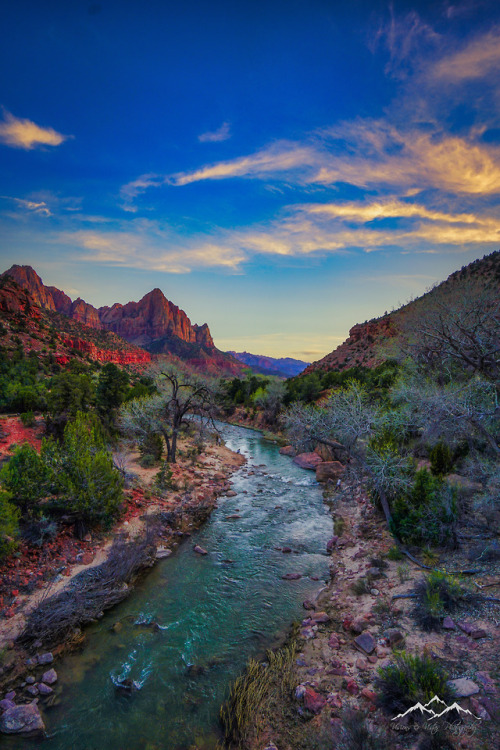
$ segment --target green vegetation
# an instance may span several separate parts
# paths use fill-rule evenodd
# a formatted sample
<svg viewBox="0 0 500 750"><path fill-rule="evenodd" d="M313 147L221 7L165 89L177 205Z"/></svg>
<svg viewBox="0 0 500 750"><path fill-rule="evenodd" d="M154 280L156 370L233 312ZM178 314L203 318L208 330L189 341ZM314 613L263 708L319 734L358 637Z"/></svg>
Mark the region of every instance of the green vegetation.
<svg viewBox="0 0 500 750"><path fill-rule="evenodd" d="M16 548L19 534L19 528L18 523L19 515L19 511L11 501L10 493L0 490L0 558L13 552Z"/></svg>
<svg viewBox="0 0 500 750"><path fill-rule="evenodd" d="M433 571L419 582L415 588L416 602L414 615L417 622L424 630L433 630L439 627L444 616L456 609L458 605L465 597L466 593L462 586L452 577L439 571Z"/></svg>
<svg viewBox="0 0 500 750"><path fill-rule="evenodd" d="M9 510L11 504L28 529L28 535L42 538L52 535L53 527L41 521L71 513L81 532L89 525L108 525L117 514L121 505L123 481L119 472L114 466L111 454L106 448L103 429L95 415L78 412L73 420L66 424L61 442L51 437L43 439L40 454L28 444L20 446L0 473L0 482L9 494L7 504L0 517L1 536L12 535L8 529L14 518Z"/></svg>
<svg viewBox="0 0 500 750"><path fill-rule="evenodd" d="M393 663L384 668L380 668L376 682L379 705L392 715L404 711L418 702L425 704L436 695L442 700L446 702L452 697L451 691L447 684L448 677L441 666L433 661L430 657L409 654L405 652L400 652Z"/></svg>
<svg viewBox="0 0 500 750"><path fill-rule="evenodd" d="M455 542L455 524L457 517L457 508L456 491L450 487L439 477L434 476L424 469L415 473L412 485L406 493L402 493L392 503L392 530L402 540L409 543L420 545L430 544L432 545L447 546Z"/></svg>

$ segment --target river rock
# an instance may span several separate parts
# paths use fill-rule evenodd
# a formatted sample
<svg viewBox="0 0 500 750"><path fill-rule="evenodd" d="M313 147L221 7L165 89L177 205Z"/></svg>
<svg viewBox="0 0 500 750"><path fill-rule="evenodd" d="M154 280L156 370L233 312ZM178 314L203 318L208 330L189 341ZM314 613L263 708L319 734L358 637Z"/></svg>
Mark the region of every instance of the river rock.
<svg viewBox="0 0 500 750"><path fill-rule="evenodd" d="M49 670L43 674L42 679L41 681L47 685L51 685L55 683L58 679L56 671L53 669Z"/></svg>
<svg viewBox="0 0 500 750"><path fill-rule="evenodd" d="M363 633L356 637L354 641L355 645L361 650L365 653L369 655L375 650L376 644L375 640L371 634L367 632L363 632Z"/></svg>
<svg viewBox="0 0 500 750"><path fill-rule="evenodd" d="M43 682L38 684L38 690L40 694L45 696L49 695L53 693L53 689L44 683Z"/></svg>
<svg viewBox="0 0 500 750"><path fill-rule="evenodd" d="M38 695L40 693L36 684L32 684L34 685L30 685L26 688L26 692L27 692L32 696L34 697Z"/></svg>
<svg viewBox="0 0 500 750"><path fill-rule="evenodd" d="M45 727L39 710L35 702L25 705L15 706L6 710L0 719L0 731L6 734L28 733L44 731Z"/></svg>
<svg viewBox="0 0 500 750"><path fill-rule="evenodd" d="M470 679L466 678L459 678L447 682L448 686L453 690L457 698L466 698L479 693L479 688L475 682Z"/></svg>
<svg viewBox="0 0 500 750"><path fill-rule="evenodd" d="M315 608L315 606L313 602L309 600L304 600L302 605L304 609L309 610L314 610Z"/></svg>
<svg viewBox="0 0 500 750"><path fill-rule="evenodd" d="M53 662L54 658L52 653L48 652L37 656L38 662L38 664L43 665L49 664Z"/></svg>
<svg viewBox="0 0 500 750"><path fill-rule="evenodd" d="M282 576L283 581L284 580L298 580L302 578L302 575L298 573L287 573Z"/></svg>
<svg viewBox="0 0 500 750"><path fill-rule="evenodd" d="M237 492L233 490L229 490L225 493L226 495L226 497L235 497L237 496Z"/></svg>
<svg viewBox="0 0 500 750"><path fill-rule="evenodd" d="M326 623L330 621L330 618L327 613L323 611L318 611L320 612L315 612L311 615L311 619L316 623Z"/></svg>
<svg viewBox="0 0 500 750"><path fill-rule="evenodd" d="M205 549L198 545L195 545L194 548L194 552L201 555L207 555L208 553Z"/></svg>
<svg viewBox="0 0 500 750"><path fill-rule="evenodd" d="M282 455L293 457L297 454L293 446L289 445L283 447L279 449L279 453Z"/></svg>
<svg viewBox="0 0 500 750"><path fill-rule="evenodd" d="M299 466L304 469L315 470L316 468L322 461L321 457L316 453L303 453L298 455L293 458L293 462Z"/></svg>
<svg viewBox="0 0 500 750"><path fill-rule="evenodd" d="M326 703L326 699L321 695L315 691L311 686L307 686L303 697L304 707L313 714L317 714L321 712Z"/></svg>
<svg viewBox="0 0 500 750"><path fill-rule="evenodd" d="M5 711L11 708L15 707L16 704L11 700L7 699L4 699L0 701L0 709L1 711Z"/></svg>
<svg viewBox="0 0 500 750"><path fill-rule="evenodd" d="M156 559L159 560L164 559L168 557L172 554L172 551L173 550L161 547L157 549L156 554Z"/></svg>
<svg viewBox="0 0 500 750"><path fill-rule="evenodd" d="M345 468L339 461L327 461L317 464L316 469L316 480L321 483L325 483L329 480L335 481L341 477L345 470Z"/></svg>
<svg viewBox="0 0 500 750"><path fill-rule="evenodd" d="M456 626L454 622L450 616L446 616L443 620L442 625L443 629L448 630L456 630Z"/></svg>

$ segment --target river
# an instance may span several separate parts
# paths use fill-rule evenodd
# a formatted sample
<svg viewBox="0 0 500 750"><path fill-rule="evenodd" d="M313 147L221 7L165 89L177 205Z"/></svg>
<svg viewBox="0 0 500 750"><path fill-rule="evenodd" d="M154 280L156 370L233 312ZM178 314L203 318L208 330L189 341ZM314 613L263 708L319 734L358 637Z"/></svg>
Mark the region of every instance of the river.
<svg viewBox="0 0 500 750"><path fill-rule="evenodd" d="M138 585L131 596L88 629L85 648L56 663L58 703L44 712L48 736L42 747L51 750L184 750L193 746L205 750L215 747L219 736L218 713L232 680L240 673L249 657L263 656L265 649L278 645L294 620L303 618L302 600L312 597L328 578L327 540L332 536L332 521L313 473L301 469L256 431L223 424L222 433L226 446L245 455L248 462L231 477L237 497L219 499L219 505L205 525L180 544L172 556L160 562ZM112 682L125 676L137 681L142 688L131 695L121 695ZM33 741L4 737L6 748L34 748ZM282 580L282 576L291 572L303 574L299 580ZM206 557L192 552L196 543L209 551ZM293 550L289 555L275 548L286 546ZM119 621L122 630L114 632L111 627ZM157 623L159 628L148 627L147 623ZM241 518L226 519L234 513Z"/></svg>

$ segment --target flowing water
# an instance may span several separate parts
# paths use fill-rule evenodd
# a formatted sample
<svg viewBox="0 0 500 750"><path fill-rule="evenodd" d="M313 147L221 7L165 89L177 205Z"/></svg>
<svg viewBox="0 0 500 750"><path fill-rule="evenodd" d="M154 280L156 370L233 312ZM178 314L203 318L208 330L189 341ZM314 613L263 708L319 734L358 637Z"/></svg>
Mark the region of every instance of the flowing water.
<svg viewBox="0 0 500 750"><path fill-rule="evenodd" d="M302 600L312 597L328 577L327 541L332 533L332 523L313 473L301 469L253 430L226 425L221 428L227 446L244 454L248 462L231 477L237 497L219 499L219 505L203 527L181 543L172 556L158 564L139 584L132 595L88 629L85 649L57 663L59 704L44 712L49 737L42 746L50 750L178 750L194 746L206 749L215 747L218 737L218 712L232 680L240 673L249 657L262 657L265 648L277 645L294 620L303 617ZM118 693L113 681L129 677L141 686L131 696ZM35 746L29 741L5 737L4 746L17 749ZM283 575L290 572L303 574L300 580L282 580ZM193 552L195 543L209 551L206 557ZM283 546L293 548L289 555L274 548ZM118 633L110 629L117 621L123 626ZM241 518L225 519L231 514L239 514Z"/></svg>

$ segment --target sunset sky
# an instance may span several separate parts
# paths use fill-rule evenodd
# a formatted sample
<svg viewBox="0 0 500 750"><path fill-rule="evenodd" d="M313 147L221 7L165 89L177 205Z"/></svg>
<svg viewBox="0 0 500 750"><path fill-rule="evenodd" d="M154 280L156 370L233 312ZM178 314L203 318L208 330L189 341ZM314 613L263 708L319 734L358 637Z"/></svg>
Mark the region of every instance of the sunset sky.
<svg viewBox="0 0 500 750"><path fill-rule="evenodd" d="M137 299L157 285L197 323L208 322L218 348L314 360L335 348L355 323L383 314L469 262L500 247L500 6L498 2L362 2L358 0L223 0L172 2L168 0L34 1L3 3L0 28L0 233L1 271L13 263L32 264L45 281L98 306Z"/></svg>

